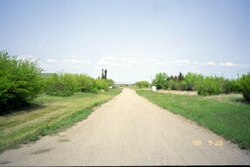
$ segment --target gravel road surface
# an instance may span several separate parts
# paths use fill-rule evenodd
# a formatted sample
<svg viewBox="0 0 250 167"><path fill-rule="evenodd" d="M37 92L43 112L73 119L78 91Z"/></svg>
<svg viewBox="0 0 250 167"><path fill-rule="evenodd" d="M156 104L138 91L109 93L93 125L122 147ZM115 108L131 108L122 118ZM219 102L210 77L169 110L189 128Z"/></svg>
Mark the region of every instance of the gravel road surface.
<svg viewBox="0 0 250 167"><path fill-rule="evenodd" d="M46 136L36 142L24 145L20 148L6 151L0 155L0 166L27 165L35 166L62 165L122 165L204 165L212 165L219 164L221 165L250 164L250 155L249 151L239 149L236 145L228 141L206 129L196 124L170 112L154 105L136 94L135 91L125 88L121 93L110 101L98 108L90 115L88 119L80 122L71 128L52 136Z"/></svg>

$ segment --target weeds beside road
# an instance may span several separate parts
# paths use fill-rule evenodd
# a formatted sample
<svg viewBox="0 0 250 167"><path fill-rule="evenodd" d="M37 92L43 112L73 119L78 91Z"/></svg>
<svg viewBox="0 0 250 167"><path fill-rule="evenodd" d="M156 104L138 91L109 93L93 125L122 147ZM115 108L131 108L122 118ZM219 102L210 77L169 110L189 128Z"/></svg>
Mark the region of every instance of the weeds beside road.
<svg viewBox="0 0 250 167"><path fill-rule="evenodd" d="M104 93L95 94L91 93L78 93L72 96L68 97L60 97L50 96L43 94L34 100L35 105L29 109L0 116L0 152L10 148L14 148L22 144L37 140L42 136L57 132L70 126L79 121L87 118L92 112L94 107L106 102L111 99L115 96L120 93L120 90L111 90Z"/></svg>
<svg viewBox="0 0 250 167"><path fill-rule="evenodd" d="M214 132L238 144L241 148L245 148L250 149L250 105L244 102L242 95L241 98L237 95L235 97L228 95L220 96L222 97L216 96L205 97L197 96L190 96L171 94L165 94L157 93L147 90L137 90L137 93L152 102L172 112L183 116L191 120L196 122L202 126L208 128Z"/></svg>

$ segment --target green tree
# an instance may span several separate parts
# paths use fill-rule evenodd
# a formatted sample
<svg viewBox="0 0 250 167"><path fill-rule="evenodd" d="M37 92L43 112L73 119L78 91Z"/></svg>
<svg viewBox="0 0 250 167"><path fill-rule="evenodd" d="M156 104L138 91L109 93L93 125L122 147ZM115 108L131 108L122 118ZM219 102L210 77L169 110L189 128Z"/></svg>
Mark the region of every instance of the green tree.
<svg viewBox="0 0 250 167"><path fill-rule="evenodd" d="M241 81L240 79L241 86L241 90L244 98L249 102L250 102L250 73L247 74L242 76Z"/></svg>
<svg viewBox="0 0 250 167"><path fill-rule="evenodd" d="M147 81L138 81L140 82L136 82L136 86L139 88L148 88L150 85L151 84Z"/></svg>
<svg viewBox="0 0 250 167"><path fill-rule="evenodd" d="M105 79L96 79L95 82L95 86L98 90L102 90L100 89L107 91L109 87L109 82Z"/></svg>
<svg viewBox="0 0 250 167"><path fill-rule="evenodd" d="M47 85L46 94L54 96L68 96L73 95L75 90L77 89L73 78L74 77L69 74L54 74L51 78L47 79Z"/></svg>
<svg viewBox="0 0 250 167"><path fill-rule="evenodd" d="M115 83L112 79L106 79L106 83L107 82L109 86L114 86L114 82Z"/></svg>
<svg viewBox="0 0 250 167"><path fill-rule="evenodd" d="M201 74L191 73L190 72L186 74L185 79L185 84L186 90L190 90L193 91L197 90L197 88L199 84L203 79L203 76Z"/></svg>
<svg viewBox="0 0 250 167"><path fill-rule="evenodd" d="M215 95L219 94L224 93L223 89L223 85L224 79L221 77L207 77L203 80L202 80L198 86L198 94L201 95L205 96L210 95Z"/></svg>
<svg viewBox="0 0 250 167"><path fill-rule="evenodd" d="M12 57L6 52L0 52L0 108L10 108L17 107L30 102L31 101L42 91L43 85L43 80L41 77L41 73L42 69L38 67L35 61L32 61L28 59L19 59L16 57Z"/></svg>
<svg viewBox="0 0 250 167"><path fill-rule="evenodd" d="M156 74L156 75L152 82L152 85L156 86L157 89L166 89L168 88L167 84L168 76L167 74L163 72L164 73L160 73Z"/></svg>

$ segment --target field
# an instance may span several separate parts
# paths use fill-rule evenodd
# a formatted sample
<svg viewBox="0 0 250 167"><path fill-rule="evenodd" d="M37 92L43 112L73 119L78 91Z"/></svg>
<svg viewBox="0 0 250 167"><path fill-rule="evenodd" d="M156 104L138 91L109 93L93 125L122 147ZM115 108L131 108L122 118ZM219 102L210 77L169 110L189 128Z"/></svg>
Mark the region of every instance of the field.
<svg viewBox="0 0 250 167"><path fill-rule="evenodd" d="M76 93L75 95L68 97L62 97L50 96L43 94L36 98L31 106L21 110L21 111L0 115L0 152L10 148L15 148L21 144L24 144L33 141L38 140L42 136L54 133L66 128L81 120L86 119L92 112L94 107L106 102L111 99L121 91L119 90L111 90L104 93L95 94L91 93Z"/></svg>
<svg viewBox="0 0 250 167"><path fill-rule="evenodd" d="M186 118L196 122L202 126L203 126L222 136L226 139L228 139L237 144L242 148L250 149L250 105L245 102L241 94L222 95L202 97L203 96L192 96L172 94L165 94L157 93L147 90L137 90L137 93L152 102L176 114L182 115Z"/></svg>

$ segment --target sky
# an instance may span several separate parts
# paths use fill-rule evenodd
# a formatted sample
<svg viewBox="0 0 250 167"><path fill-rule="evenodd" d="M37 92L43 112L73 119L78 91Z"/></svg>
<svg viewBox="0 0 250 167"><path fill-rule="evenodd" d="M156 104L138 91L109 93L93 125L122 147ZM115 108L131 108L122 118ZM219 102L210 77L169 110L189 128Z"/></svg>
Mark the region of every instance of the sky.
<svg viewBox="0 0 250 167"><path fill-rule="evenodd" d="M156 73L164 72L170 75L178 75L178 73L196 72L206 76L211 75L223 76L227 78L235 78L250 71L250 0L245 0L0 0L0 50L8 51L10 55L36 60L43 72L74 73L83 73L95 78L101 75L102 68L108 69L108 77L119 83L131 83L142 80L152 81Z"/></svg>

